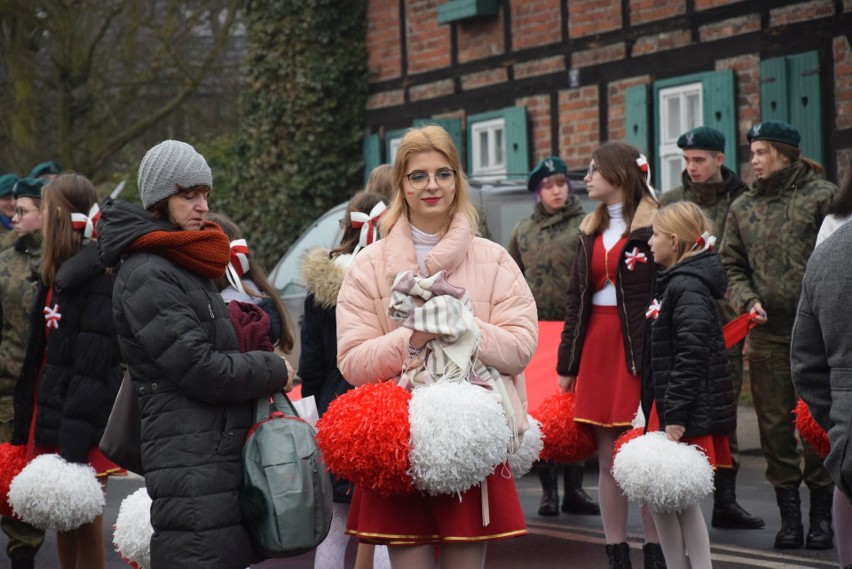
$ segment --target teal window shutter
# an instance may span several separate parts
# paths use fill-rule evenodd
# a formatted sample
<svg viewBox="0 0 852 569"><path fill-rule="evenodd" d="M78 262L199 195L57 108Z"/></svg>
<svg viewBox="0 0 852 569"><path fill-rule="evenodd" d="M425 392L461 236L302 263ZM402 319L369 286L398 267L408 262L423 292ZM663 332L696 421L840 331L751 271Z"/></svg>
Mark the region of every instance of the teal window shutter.
<svg viewBox="0 0 852 569"><path fill-rule="evenodd" d="M504 138L506 146L506 170L508 179L526 179L530 168L529 164L527 118L525 107L511 107L504 110L505 130Z"/></svg>
<svg viewBox="0 0 852 569"><path fill-rule="evenodd" d="M434 125L440 126L443 128L449 133L459 153L461 162L465 162L461 158L463 150L463 141L462 136L461 119L453 118L433 118L431 119L424 119L415 121L413 126L421 127L419 126Z"/></svg>
<svg viewBox="0 0 852 569"><path fill-rule="evenodd" d="M801 134L800 148L803 155L823 163L824 157L823 136L821 131L822 121L821 90L819 54L816 50L791 56L770 59L761 62L761 120L780 120L792 124Z"/></svg>
<svg viewBox="0 0 852 569"><path fill-rule="evenodd" d="M374 168L382 163L381 158L381 140L379 134L372 134L363 138L362 145L362 152L364 163L364 173L363 177L365 185L368 180L370 173Z"/></svg>
<svg viewBox="0 0 852 569"><path fill-rule="evenodd" d="M442 24L463 21L486 16L495 16L498 12L498 5L497 0L454 0L444 3L438 6L438 22Z"/></svg>
<svg viewBox="0 0 852 569"><path fill-rule="evenodd" d="M637 85L628 88L625 92L625 141L634 146L647 156L650 156L649 150L648 125L648 90L647 85Z"/></svg>
<svg viewBox="0 0 852 569"><path fill-rule="evenodd" d="M725 165L734 172L738 169L737 155L738 137L736 121L735 79L733 70L727 70L707 74L702 78L704 126L714 128L725 135Z"/></svg>

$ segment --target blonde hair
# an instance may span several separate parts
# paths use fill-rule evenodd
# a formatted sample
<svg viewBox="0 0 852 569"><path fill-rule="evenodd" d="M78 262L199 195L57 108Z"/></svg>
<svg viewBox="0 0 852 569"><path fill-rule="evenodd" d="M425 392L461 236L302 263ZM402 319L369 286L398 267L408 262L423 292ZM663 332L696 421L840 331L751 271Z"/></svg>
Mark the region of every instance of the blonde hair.
<svg viewBox="0 0 852 569"><path fill-rule="evenodd" d="M393 196L394 191L393 174L393 167L389 164L382 164L372 169L364 191L368 192L381 194L389 202Z"/></svg>
<svg viewBox="0 0 852 569"><path fill-rule="evenodd" d="M408 183L406 172L409 160L415 155L433 151L442 154L450 164L450 168L456 172L455 185L455 198L449 208L447 217L440 233L445 234L456 214L461 214L467 218L473 231L477 231L479 224L479 214L468 193L468 183L462 169L457 150L450 135L441 126L429 125L427 126L409 128L401 141L393 166L393 196L389 207L380 225L381 237L387 236L397 221L402 217L408 218L410 213L405 197L404 184Z"/></svg>
<svg viewBox="0 0 852 569"><path fill-rule="evenodd" d="M656 229L667 235L674 235L678 238L678 242L675 257L675 264L701 252L701 248L696 246L697 242L704 232L712 233L712 223L696 204L686 201L681 201L664 206L656 212L653 218L653 224Z"/></svg>

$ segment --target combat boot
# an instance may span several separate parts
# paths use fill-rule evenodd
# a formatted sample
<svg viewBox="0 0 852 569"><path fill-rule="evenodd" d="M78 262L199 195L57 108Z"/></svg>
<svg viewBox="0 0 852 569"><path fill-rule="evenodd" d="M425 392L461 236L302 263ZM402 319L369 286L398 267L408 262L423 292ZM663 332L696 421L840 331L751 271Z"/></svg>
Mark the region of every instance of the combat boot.
<svg viewBox="0 0 852 569"><path fill-rule="evenodd" d="M715 480L714 503L711 522L712 527L727 529L762 529L765 525L764 520L748 513L736 501L736 470L719 468L715 473Z"/></svg>
<svg viewBox="0 0 852 569"><path fill-rule="evenodd" d="M778 549L797 549L802 547L804 540L804 535L801 514L801 503L798 488L779 488L775 488L777 502L781 516L781 528L776 536L774 547Z"/></svg>
<svg viewBox="0 0 852 569"><path fill-rule="evenodd" d="M606 544L605 547L608 560L608 569L632 569L632 565L630 559L630 554L629 545L625 542L614 544Z"/></svg>
<svg viewBox="0 0 852 569"><path fill-rule="evenodd" d="M598 505L582 488L584 473L582 466L572 465L566 465L564 475L564 491L561 511L565 513L583 515L600 515L600 510Z"/></svg>
<svg viewBox="0 0 852 569"><path fill-rule="evenodd" d="M538 468L538 474L542 489L542 496L538 513L541 516L555 516L559 515L558 476L558 471L555 465L548 463L542 463Z"/></svg>
<svg viewBox="0 0 852 569"><path fill-rule="evenodd" d="M811 489L810 499L809 522L810 526L806 539L806 549L827 550L833 547L832 509L833 495L833 486Z"/></svg>
<svg viewBox="0 0 852 569"><path fill-rule="evenodd" d="M666 569L667 565L666 564L664 555L660 543L647 543L643 545L644 569Z"/></svg>

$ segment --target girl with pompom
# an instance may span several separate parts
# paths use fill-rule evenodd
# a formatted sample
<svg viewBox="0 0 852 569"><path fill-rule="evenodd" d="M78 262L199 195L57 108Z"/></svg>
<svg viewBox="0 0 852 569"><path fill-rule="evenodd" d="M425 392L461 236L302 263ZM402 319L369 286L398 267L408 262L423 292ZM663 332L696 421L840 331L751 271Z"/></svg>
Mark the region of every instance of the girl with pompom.
<svg viewBox="0 0 852 569"><path fill-rule="evenodd" d="M606 542L606 550L610 568L630 568L629 546L626 541L628 502L612 475L614 441L631 426L640 401L644 338L646 326L645 314L651 295L656 264L647 242L651 235L651 219L658 206L648 182L650 173L647 161L636 148L621 142L608 142L594 150L585 181L590 198L601 203L580 225L580 244L568 290L565 322L558 354L557 370L561 391L576 393L574 420L592 426L597 444L599 468L599 499ZM646 543L643 549L646 567L657 569L665 566L655 527L647 509L643 507L642 514Z"/></svg>
<svg viewBox="0 0 852 569"><path fill-rule="evenodd" d="M728 436L736 427L736 411L721 324L716 308L716 301L724 296L728 282L721 261L712 248L715 238L710 235L710 223L700 208L692 202L678 202L661 208L653 218L653 234L649 241L656 263L668 268L657 274L654 299L648 313L651 324L651 380L643 395L643 408L650 411L648 431L665 431L667 439L697 445L715 468L733 468ZM699 503L695 503L680 511L668 513L652 512L669 569L687 569L689 563L693 569L712 568L709 537Z"/></svg>
<svg viewBox="0 0 852 569"><path fill-rule="evenodd" d="M467 184L452 137L439 125L411 128L402 139L393 168L395 192L390 207L380 223L381 239L356 256L337 297L338 365L344 378L355 386L375 382L377 378L397 379L407 370L422 369L421 361L430 361L436 334L414 329L388 315L394 279L410 270L416 283L423 277L437 277L444 270L449 288L464 289L472 307L471 320L479 329L478 361L508 377L519 377L517 382L506 381L509 397L519 402L523 415L512 415L526 424L525 390L520 377L534 350L537 342L536 307L523 275L504 248L477 236L478 214L468 195ZM484 567L488 540L527 534L526 526L509 466L502 464L468 490L450 494L411 493L387 497L356 486L346 531L367 541L389 545L390 562L395 569L428 569L436 566L434 545L438 545L441 566L463 569ZM407 380L416 386L422 374L406 372ZM443 384L437 383L431 387L415 387L426 391ZM469 425L459 425L460 432Z"/></svg>
<svg viewBox="0 0 852 569"><path fill-rule="evenodd" d="M120 470L102 455L98 446L122 379L121 358L112 316L112 294L115 278L101 263L96 242L96 225L100 216L95 188L87 178L75 174L65 174L42 188L43 250L39 284L34 301L28 349L22 373L15 392L15 430L13 443L27 445L29 459L55 452L65 461L92 465L105 491L108 473ZM61 569L97 569L106 566L102 514L70 531L56 532Z"/></svg>
<svg viewBox="0 0 852 569"><path fill-rule="evenodd" d="M353 388L343 377L337 367L337 327L335 314L338 294L347 270L357 253L378 238L378 223L386 210L385 196L367 191L357 193L350 201L341 223L343 234L340 245L333 249L317 248L309 250L302 261L302 272L308 293L305 300L304 319L301 330L301 349L298 374L302 379L302 396L315 396L319 413L322 417L332 401ZM332 472L333 492L333 513L332 526L326 539L318 546L315 554L314 569L343 569L347 544L350 538L344 533L352 496L352 484L347 480L335 477ZM372 566L378 569L389 566L387 548L380 547L375 550ZM368 558L369 547L359 548L359 558Z"/></svg>

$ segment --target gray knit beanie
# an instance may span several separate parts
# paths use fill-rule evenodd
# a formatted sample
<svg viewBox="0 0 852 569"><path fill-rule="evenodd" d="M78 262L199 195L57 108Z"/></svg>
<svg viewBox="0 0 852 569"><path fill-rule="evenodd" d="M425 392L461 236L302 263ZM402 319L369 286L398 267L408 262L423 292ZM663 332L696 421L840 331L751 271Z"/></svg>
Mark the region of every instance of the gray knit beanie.
<svg viewBox="0 0 852 569"><path fill-rule="evenodd" d="M205 159L190 145L184 142L172 140L166 140L155 146L147 152L140 165L138 175L138 185L143 207L147 209L158 202L179 192L177 186L188 188L201 185L212 187L212 173Z"/></svg>

